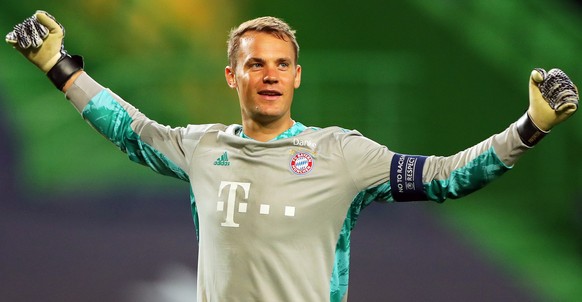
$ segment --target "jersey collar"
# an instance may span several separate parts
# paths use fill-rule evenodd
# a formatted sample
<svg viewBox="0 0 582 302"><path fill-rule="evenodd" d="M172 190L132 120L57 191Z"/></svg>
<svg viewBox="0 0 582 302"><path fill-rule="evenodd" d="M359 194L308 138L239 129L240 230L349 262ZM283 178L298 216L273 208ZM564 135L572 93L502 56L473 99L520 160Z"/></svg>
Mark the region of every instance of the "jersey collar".
<svg viewBox="0 0 582 302"><path fill-rule="evenodd" d="M294 122L293 126L277 136L270 141L273 141L293 137L299 134L305 130L307 126L305 126L299 122ZM239 132L240 137L249 139L253 139L249 137L242 131L242 126Z"/></svg>

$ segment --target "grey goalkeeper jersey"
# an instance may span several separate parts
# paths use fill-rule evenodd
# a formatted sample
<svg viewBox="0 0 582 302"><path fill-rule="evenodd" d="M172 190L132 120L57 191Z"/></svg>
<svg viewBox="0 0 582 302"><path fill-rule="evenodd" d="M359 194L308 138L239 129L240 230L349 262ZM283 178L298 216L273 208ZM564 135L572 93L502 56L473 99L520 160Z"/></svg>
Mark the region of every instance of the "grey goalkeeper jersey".
<svg viewBox="0 0 582 302"><path fill-rule="evenodd" d="M449 157L423 156L398 154L354 131L347 131L339 127L319 128L307 127L299 123L269 142L260 142L247 138L239 125L207 124L173 128L157 123L83 73L67 92L67 97L91 125L125 152L131 160L150 167L157 172L187 181L191 184L192 195L191 206L199 243L198 274L198 301L347 301L349 267L350 233L362 209L375 200L395 201L418 200L440 201L465 195L485 185L511 168L518 158L527 148L521 141L514 125L474 146Z"/></svg>

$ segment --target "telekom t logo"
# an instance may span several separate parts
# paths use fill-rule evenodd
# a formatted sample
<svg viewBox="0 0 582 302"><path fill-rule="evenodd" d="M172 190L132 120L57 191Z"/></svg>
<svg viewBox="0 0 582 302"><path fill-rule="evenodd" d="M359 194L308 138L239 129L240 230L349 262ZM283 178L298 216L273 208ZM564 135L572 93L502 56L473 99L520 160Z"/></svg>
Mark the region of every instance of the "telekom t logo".
<svg viewBox="0 0 582 302"><path fill-rule="evenodd" d="M225 181L221 181L218 194L219 201L217 203L217 211L221 212L225 212L225 204L226 206L226 216L225 221L221 223L221 226L226 227L239 227L239 224L234 221L234 217L235 211L246 214L248 206L248 202L238 201L238 208L236 197L237 190L242 189L244 193L244 200L248 200L250 191L250 183L235 182ZM269 215L271 211L271 205L261 203L258 208L259 215ZM289 217L295 216L295 206L285 206L284 209L283 215ZM226 203L221 197L224 191L227 195Z"/></svg>
<svg viewBox="0 0 582 302"><path fill-rule="evenodd" d="M228 196L226 210L226 220L220 225L227 227L239 227L239 224L234 222L234 215L236 203L236 191L240 186L244 191L244 200L248 199L250 190L250 183L233 182L225 181L221 181L219 189L218 197L220 198L225 187L228 187ZM242 203L242 201L239 205L239 212L246 212L247 203ZM217 207L218 211L224 208L224 201L219 201Z"/></svg>

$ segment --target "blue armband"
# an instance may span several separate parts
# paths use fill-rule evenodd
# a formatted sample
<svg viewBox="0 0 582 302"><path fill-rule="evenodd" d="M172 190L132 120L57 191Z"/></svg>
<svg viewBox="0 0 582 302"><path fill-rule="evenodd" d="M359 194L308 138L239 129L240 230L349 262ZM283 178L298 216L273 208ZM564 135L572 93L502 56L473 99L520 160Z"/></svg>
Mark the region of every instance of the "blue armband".
<svg viewBox="0 0 582 302"><path fill-rule="evenodd" d="M390 180L392 196L395 201L418 201L427 200L427 197L422 180L422 172L427 157L423 156L409 155L395 154L391 161Z"/></svg>

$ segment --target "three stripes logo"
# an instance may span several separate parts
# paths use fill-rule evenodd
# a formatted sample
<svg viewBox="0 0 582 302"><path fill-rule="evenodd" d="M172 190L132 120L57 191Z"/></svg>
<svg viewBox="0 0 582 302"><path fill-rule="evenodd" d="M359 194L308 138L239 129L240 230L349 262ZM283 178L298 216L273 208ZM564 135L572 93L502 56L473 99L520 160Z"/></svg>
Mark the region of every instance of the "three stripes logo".
<svg viewBox="0 0 582 302"><path fill-rule="evenodd" d="M214 165L219 166L229 166L230 164L229 160L228 159L228 155L226 151L214 162Z"/></svg>

